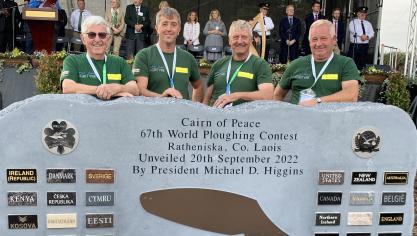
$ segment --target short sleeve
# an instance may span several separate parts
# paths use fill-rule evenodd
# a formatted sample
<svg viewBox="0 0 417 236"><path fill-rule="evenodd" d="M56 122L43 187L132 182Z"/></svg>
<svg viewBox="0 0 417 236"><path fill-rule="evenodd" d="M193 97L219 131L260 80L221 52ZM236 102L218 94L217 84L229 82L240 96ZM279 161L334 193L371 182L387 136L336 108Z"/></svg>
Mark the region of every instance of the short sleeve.
<svg viewBox="0 0 417 236"><path fill-rule="evenodd" d="M60 79L61 83L64 79L69 79L75 81L75 82L79 82L78 71L76 64L76 59L77 59L75 55L70 55L64 59L62 72L61 73Z"/></svg>
<svg viewBox="0 0 417 236"><path fill-rule="evenodd" d="M283 89L287 90L291 89L291 66L287 68L284 73L281 80L280 79L279 86Z"/></svg>
<svg viewBox="0 0 417 236"><path fill-rule="evenodd" d="M257 85L259 85L265 83L271 83L272 85L272 73L270 68L268 64L265 60L261 59L261 60L260 64L258 68L259 68L256 74L257 76Z"/></svg>
<svg viewBox="0 0 417 236"><path fill-rule="evenodd" d="M191 54L189 55L190 59L190 76L189 80L192 82L196 81L200 79L200 74L197 62L196 61L192 55Z"/></svg>
<svg viewBox="0 0 417 236"><path fill-rule="evenodd" d="M122 80L121 82L122 84L126 84L131 81L135 80L131 69L127 62L123 59L120 59L121 69L122 76Z"/></svg>
<svg viewBox="0 0 417 236"><path fill-rule="evenodd" d="M343 68L341 81L358 80L360 80L360 76L357 68L354 62L351 58L346 58L346 62Z"/></svg>
<svg viewBox="0 0 417 236"><path fill-rule="evenodd" d="M138 53L136 54L134 64L132 70L132 72L135 77L140 76L149 77L148 58L146 52L148 50L142 50Z"/></svg>

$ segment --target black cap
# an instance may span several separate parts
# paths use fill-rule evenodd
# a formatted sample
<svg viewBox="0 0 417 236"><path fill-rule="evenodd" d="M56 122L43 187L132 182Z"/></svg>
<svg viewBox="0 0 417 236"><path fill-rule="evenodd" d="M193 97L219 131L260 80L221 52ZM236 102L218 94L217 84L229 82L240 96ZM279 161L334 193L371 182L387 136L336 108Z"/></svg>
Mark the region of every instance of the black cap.
<svg viewBox="0 0 417 236"><path fill-rule="evenodd" d="M264 8L269 9L270 5L270 3L261 3L257 5L261 8Z"/></svg>
<svg viewBox="0 0 417 236"><path fill-rule="evenodd" d="M362 7L358 7L355 11L356 13L359 12L363 12L367 13L368 9L368 7L364 6L360 6Z"/></svg>

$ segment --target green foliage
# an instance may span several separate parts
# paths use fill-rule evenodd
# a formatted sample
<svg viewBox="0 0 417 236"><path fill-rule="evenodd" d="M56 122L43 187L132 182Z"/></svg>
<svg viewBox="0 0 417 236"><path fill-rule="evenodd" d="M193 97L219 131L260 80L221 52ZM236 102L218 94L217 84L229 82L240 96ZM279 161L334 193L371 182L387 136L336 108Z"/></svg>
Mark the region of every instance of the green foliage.
<svg viewBox="0 0 417 236"><path fill-rule="evenodd" d="M204 59L200 59L198 65L199 63L199 67L202 68L210 68L212 67L212 63L209 62Z"/></svg>
<svg viewBox="0 0 417 236"><path fill-rule="evenodd" d="M28 72L29 70L33 68L31 64L28 62L21 64L17 66L16 73L21 74L24 72Z"/></svg>
<svg viewBox="0 0 417 236"><path fill-rule="evenodd" d="M410 98L408 88L407 90L408 83L407 79L403 76L400 74L396 73L391 75L390 75L389 79L385 80L384 85L383 85L385 89L383 89L382 98L385 102L387 104L399 107L400 108L407 112L409 108L410 104Z"/></svg>
<svg viewBox="0 0 417 236"><path fill-rule="evenodd" d="M50 93L54 94L61 93L61 89L60 78L62 67L63 61L67 54L64 50L60 52L56 52L49 55L46 55L41 58L38 69L38 73L35 78L36 88L41 93Z"/></svg>

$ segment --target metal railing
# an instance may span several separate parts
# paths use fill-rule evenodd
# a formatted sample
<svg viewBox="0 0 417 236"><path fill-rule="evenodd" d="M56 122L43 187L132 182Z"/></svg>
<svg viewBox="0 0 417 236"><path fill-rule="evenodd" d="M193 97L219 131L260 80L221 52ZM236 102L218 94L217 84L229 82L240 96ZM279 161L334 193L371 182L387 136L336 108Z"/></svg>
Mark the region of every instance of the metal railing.
<svg viewBox="0 0 417 236"><path fill-rule="evenodd" d="M397 70L398 60L398 55L400 52L400 50L398 48L381 44L380 49L381 57L379 61L380 66L381 65L384 65L384 59L387 54L389 57L388 64L393 70Z"/></svg>

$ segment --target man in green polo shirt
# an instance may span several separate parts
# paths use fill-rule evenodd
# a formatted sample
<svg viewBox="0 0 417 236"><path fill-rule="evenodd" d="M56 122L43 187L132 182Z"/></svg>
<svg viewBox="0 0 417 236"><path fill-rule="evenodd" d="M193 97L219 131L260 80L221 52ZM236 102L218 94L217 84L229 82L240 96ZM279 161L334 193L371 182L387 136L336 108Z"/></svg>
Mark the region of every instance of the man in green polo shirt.
<svg viewBox="0 0 417 236"><path fill-rule="evenodd" d="M274 92L274 99L282 101L290 88L292 90L291 103L306 106L314 106L318 103L325 102L356 102L358 98L358 81L360 78L357 68L352 59L344 56L334 54L333 49L336 42L335 29L331 21L324 20L318 20L312 24L309 35L310 45L312 54L298 59L292 62L285 72L282 79Z"/></svg>
<svg viewBox="0 0 417 236"><path fill-rule="evenodd" d="M86 54L72 55L68 56L64 61L61 76L62 89L64 94L80 93L96 95L99 99L107 100L117 96L131 96L138 95L137 85L130 68L126 61L118 56L106 55L106 51L110 37L110 28L107 22L101 16L89 16L83 23L81 28L82 30L81 38L87 50Z"/></svg>
<svg viewBox="0 0 417 236"><path fill-rule="evenodd" d="M203 94L203 88L197 63L193 56L189 53L181 49L176 49L176 39L181 29L180 15L175 9L167 7L160 10L156 16L156 30L159 36L158 43L142 50L136 55L134 65L133 72L138 84L139 89L142 95L149 97L169 97L189 99L188 85L191 83L193 88L192 99L194 101L201 102Z"/></svg>
<svg viewBox="0 0 417 236"><path fill-rule="evenodd" d="M211 106L222 108L226 106L237 105L248 101L259 100L265 100L272 99L273 91L272 77L270 68L266 61L261 58L250 54L250 46L252 39L252 28L248 22L241 20L237 20L232 23L229 32L229 43L232 49L232 55L219 60L213 65L209 75L208 86L203 103Z"/></svg>

